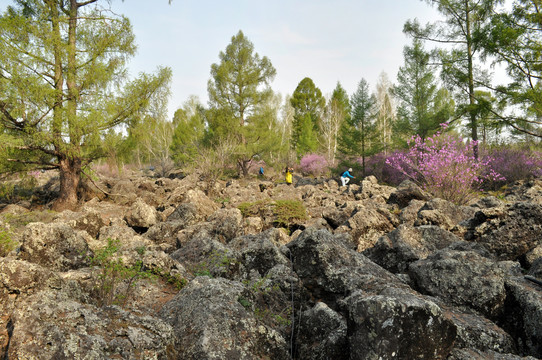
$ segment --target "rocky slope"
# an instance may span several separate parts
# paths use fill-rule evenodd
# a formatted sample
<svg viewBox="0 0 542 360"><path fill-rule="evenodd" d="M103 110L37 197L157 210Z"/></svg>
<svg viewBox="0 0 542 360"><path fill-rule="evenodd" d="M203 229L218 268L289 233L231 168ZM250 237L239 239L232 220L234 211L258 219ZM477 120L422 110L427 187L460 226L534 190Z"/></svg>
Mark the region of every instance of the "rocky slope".
<svg viewBox="0 0 542 360"><path fill-rule="evenodd" d="M343 188L334 179L298 179L295 187L259 179L206 183L195 174L182 178L137 177L102 180L101 185L110 195L91 198L77 212L49 213L38 222L24 206L8 205L1 210L2 225L21 245L0 260L0 359L443 359L542 359L542 286L529 279L542 279L542 180L516 185L501 199L486 196L470 206L459 206L430 196L408 181L395 188L380 185L373 177ZM35 222L16 227L17 218Z"/></svg>

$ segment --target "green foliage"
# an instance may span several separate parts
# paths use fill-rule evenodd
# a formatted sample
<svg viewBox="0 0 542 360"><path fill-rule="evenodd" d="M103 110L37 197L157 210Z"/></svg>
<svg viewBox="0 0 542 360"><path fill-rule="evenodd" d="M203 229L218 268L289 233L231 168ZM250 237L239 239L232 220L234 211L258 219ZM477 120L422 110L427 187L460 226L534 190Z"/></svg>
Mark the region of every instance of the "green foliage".
<svg viewBox="0 0 542 360"><path fill-rule="evenodd" d="M407 22L404 27L404 32L417 39L430 41L443 46L433 52L437 62L441 65L441 76L450 89L454 91L458 106L456 117L463 117L467 119L471 140L478 141L478 119L475 89L480 84L487 84L490 76L480 68L483 60L479 57L483 51L482 30L493 18L495 8L504 1L501 0L436 0L430 2L445 19L422 28L417 20ZM475 155L478 150L475 146Z"/></svg>
<svg viewBox="0 0 542 360"><path fill-rule="evenodd" d="M56 212L48 210L43 211L32 211L26 212L19 214L9 214L11 213L2 214L3 220L10 225L11 228L15 229L20 230L30 223L35 222L39 222L48 223L52 221L56 218L57 214Z"/></svg>
<svg viewBox="0 0 542 360"><path fill-rule="evenodd" d="M95 298L99 306L119 305L124 306L128 299L134 286L136 285L138 280L142 278L147 278L152 275L148 272L143 270L143 265L141 261L137 261L133 266L126 266L121 258L117 256L120 241L109 239L107 245L103 248L99 250L89 259L92 266L98 267L99 273L94 277L95 287Z"/></svg>
<svg viewBox="0 0 542 360"><path fill-rule="evenodd" d="M18 246L18 244L13 238L13 234L2 226L0 228L0 257L4 257Z"/></svg>
<svg viewBox="0 0 542 360"><path fill-rule="evenodd" d="M267 57L260 57L254 50L254 46L240 30L237 35L233 36L225 51L219 53L220 63L211 65L211 78L208 83L208 89L210 109L207 113L208 127L206 133L206 141L215 146L225 141L235 145L231 152L241 175L247 176L249 163L256 156L271 151L270 146L276 146L280 142L269 139L279 138L273 123L276 116L276 111L270 113L266 107L273 94L269 84L277 72Z"/></svg>
<svg viewBox="0 0 542 360"><path fill-rule="evenodd" d="M288 227L293 223L307 219L307 214L306 209L302 201L296 200L277 200L273 209L273 211L276 217L276 222L281 225Z"/></svg>
<svg viewBox="0 0 542 360"><path fill-rule="evenodd" d="M164 269L152 269L148 271L151 273L157 276L169 284L173 286L178 290L180 290L186 286L188 282L187 280L178 274L172 274L163 270Z"/></svg>
<svg viewBox="0 0 542 360"><path fill-rule="evenodd" d="M265 217L267 215L273 215L275 220L274 222L279 226L289 227L297 222L307 219L307 214L306 209L302 202L298 200L279 200L275 201L265 200L261 200L254 202L246 202L238 205L238 208L244 217L253 216Z"/></svg>
<svg viewBox="0 0 542 360"><path fill-rule="evenodd" d="M194 265L190 269L194 276L204 276L213 277L219 275L224 275L234 270L238 267L239 263L236 259L231 257L228 251L221 252L221 251L214 250L213 252L206 257L206 259Z"/></svg>
<svg viewBox="0 0 542 360"><path fill-rule="evenodd" d="M58 208L75 206L77 199L77 188L82 175L82 167L99 158L111 155L111 150L116 148L116 139L108 135L109 130L116 129L121 125L131 125L131 121L155 103L156 97L164 98L171 76L170 69L160 69L156 76L142 74L135 80L127 82L125 67L128 59L135 54L136 48L130 23L127 18L104 12L98 4L67 2L18 1L0 16L0 58L3 73L0 77L0 102L2 109L0 113L0 172L58 168L62 172Z"/></svg>
<svg viewBox="0 0 542 360"><path fill-rule="evenodd" d="M19 175L19 179L10 181L5 181L0 184L0 200L9 203L14 203L23 200L32 200L34 196L36 188L38 184L37 180L34 173L28 173L24 172Z"/></svg>
<svg viewBox="0 0 542 360"><path fill-rule="evenodd" d="M238 205L238 208L241 212L244 217L263 216L267 211L269 207L269 201L265 200L259 200L255 202L245 202Z"/></svg>
<svg viewBox="0 0 542 360"><path fill-rule="evenodd" d="M407 139L414 135L419 135L423 140L433 134L440 128L440 124L448 122L453 112L453 102L450 98L448 103L444 103L440 100L442 96L437 87L434 68L430 64L430 54L424 50L422 42L418 39L414 39L412 46L405 46L403 51L404 57L404 64L399 70L397 78L397 84L393 89L394 94L400 101L398 112L399 118L399 124L402 124L400 131L401 139ZM404 140L404 145L406 145L406 140Z"/></svg>
<svg viewBox="0 0 542 360"><path fill-rule="evenodd" d="M248 310L251 309L252 305L251 302L243 297L239 296L241 297L238 297L238 301L244 308Z"/></svg>
<svg viewBox="0 0 542 360"><path fill-rule="evenodd" d="M325 104L325 100L319 88L316 87L312 79L306 77L299 83L289 101L294 109L294 118L292 126L292 136L291 143L296 152L299 156L309 152L315 151L318 143L318 139L321 127L321 118Z"/></svg>
<svg viewBox="0 0 542 360"><path fill-rule="evenodd" d="M540 119L542 114L542 94L540 80L542 73L540 62L542 51L542 43L540 39L542 32L542 18L540 14L540 1L519 0L511 2L511 6L501 8L501 12L493 13L490 22L476 32L477 37L481 42L485 54L494 58L494 62L505 66L508 77L506 82L492 87L498 89L495 93L502 108L494 109L492 113L499 120L510 126L513 133L517 135L541 138L542 132ZM512 106L514 111L502 111L511 108L505 106Z"/></svg>
<svg viewBox="0 0 542 360"><path fill-rule="evenodd" d="M202 146L205 133L205 110L196 97L192 97L184 104L183 108L177 110L174 115L173 122L175 128L170 148L172 155L171 155L176 164L181 165L190 164L196 161L198 156L198 147Z"/></svg>

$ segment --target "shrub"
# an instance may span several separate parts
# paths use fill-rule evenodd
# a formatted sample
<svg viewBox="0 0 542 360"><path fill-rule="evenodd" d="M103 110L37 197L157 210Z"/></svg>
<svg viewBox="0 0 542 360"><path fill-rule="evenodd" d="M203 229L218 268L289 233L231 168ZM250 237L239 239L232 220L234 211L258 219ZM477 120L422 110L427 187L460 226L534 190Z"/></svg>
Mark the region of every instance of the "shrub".
<svg viewBox="0 0 542 360"><path fill-rule="evenodd" d="M459 204L466 204L476 196L477 191L481 190L481 184L486 180L497 181L504 178L490 167L491 158L476 159L473 154L473 143L464 143L458 138L438 132L424 141L418 136L412 137L409 141L410 149L405 153L395 153L386 160L387 163L417 183L427 191L438 197Z"/></svg>
<svg viewBox="0 0 542 360"><path fill-rule="evenodd" d="M492 159L492 168L497 172L502 175L505 179L490 180L484 184L484 188L490 190L496 190L504 185L513 183L519 180L524 180L542 176L542 153L534 151L528 148L500 147L498 148L481 148L481 156Z"/></svg>
<svg viewBox="0 0 542 360"><path fill-rule="evenodd" d="M276 217L276 222L281 226L289 227L293 223L296 221L304 220L307 218L306 209L302 202L297 200L277 200L273 209L273 211Z"/></svg>
<svg viewBox="0 0 542 360"><path fill-rule="evenodd" d="M382 183L388 184L392 186L396 186L408 178L404 173L387 163L386 160L388 156L383 152L371 156L365 159L365 176L374 176ZM396 156L396 155L405 152L397 151L390 156ZM361 165L362 163L362 159L360 158L356 160Z"/></svg>
<svg viewBox="0 0 542 360"><path fill-rule="evenodd" d="M95 286L95 297L99 306L117 305L124 306L130 295L132 289L140 278L148 277L152 274L143 270L143 265L141 261L136 262L134 266L126 266L121 258L116 256L119 248L119 240L108 239L108 245L96 252L92 258L90 258L91 265L99 268L99 274L94 278Z"/></svg>
<svg viewBox="0 0 542 360"><path fill-rule="evenodd" d="M245 202L238 205L238 208L241 212L244 218L245 217L258 216L262 217L265 213L269 205L269 202L265 200L259 200L255 202Z"/></svg>
<svg viewBox="0 0 542 360"><path fill-rule="evenodd" d="M328 168L328 163L326 159L322 156L317 154L307 154L301 159L300 164L300 168L303 173L309 175L316 176L320 176L326 172Z"/></svg>
<svg viewBox="0 0 542 360"><path fill-rule="evenodd" d="M274 216L276 225L289 228L292 225L297 221L304 220L307 218L307 214L306 209L302 202L298 200L278 200L274 202L264 200L260 200L252 203L249 202L240 204L238 207L244 217L251 216L258 216L263 217L272 213Z"/></svg>
<svg viewBox="0 0 542 360"><path fill-rule="evenodd" d="M9 231L2 228L0 228L0 257L5 257L10 252L16 248L18 244L14 239L13 241L12 235Z"/></svg>

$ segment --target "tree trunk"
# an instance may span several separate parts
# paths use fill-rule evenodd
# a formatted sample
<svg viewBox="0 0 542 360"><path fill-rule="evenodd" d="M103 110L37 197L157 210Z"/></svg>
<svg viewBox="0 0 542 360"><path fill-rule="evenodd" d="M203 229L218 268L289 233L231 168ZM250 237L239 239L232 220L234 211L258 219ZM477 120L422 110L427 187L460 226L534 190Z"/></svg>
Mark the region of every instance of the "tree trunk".
<svg viewBox="0 0 542 360"><path fill-rule="evenodd" d="M79 186L81 175L81 160L77 159L65 158L60 161L60 189L59 196L53 205L53 210L58 211L69 210L73 210L77 207L78 201L77 194L77 190Z"/></svg>
<svg viewBox="0 0 542 360"><path fill-rule="evenodd" d="M238 162L237 160L240 174L241 175L244 177L248 177L249 173L249 164L252 158L248 159L250 160L243 159L239 159Z"/></svg>

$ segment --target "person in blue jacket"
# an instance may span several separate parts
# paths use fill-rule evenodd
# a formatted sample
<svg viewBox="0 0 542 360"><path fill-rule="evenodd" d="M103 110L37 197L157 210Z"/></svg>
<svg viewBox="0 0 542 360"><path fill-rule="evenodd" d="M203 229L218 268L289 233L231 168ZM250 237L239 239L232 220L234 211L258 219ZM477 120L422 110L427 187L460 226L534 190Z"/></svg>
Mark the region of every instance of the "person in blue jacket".
<svg viewBox="0 0 542 360"><path fill-rule="evenodd" d="M342 186L346 186L350 180L350 178L356 178L349 173L352 171L352 168L349 168L349 169L342 173L341 178Z"/></svg>

